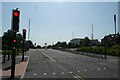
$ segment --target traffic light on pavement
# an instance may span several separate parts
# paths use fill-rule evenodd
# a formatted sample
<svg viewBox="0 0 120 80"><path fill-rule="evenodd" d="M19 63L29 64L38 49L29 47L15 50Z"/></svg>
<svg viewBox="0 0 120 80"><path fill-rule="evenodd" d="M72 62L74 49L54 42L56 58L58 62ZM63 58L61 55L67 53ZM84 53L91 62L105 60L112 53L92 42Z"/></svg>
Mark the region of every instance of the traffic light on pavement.
<svg viewBox="0 0 120 80"><path fill-rule="evenodd" d="M16 32L20 31L19 30L19 21L20 11L16 9L15 11L13 8L12 13L12 30Z"/></svg>
<svg viewBox="0 0 120 80"><path fill-rule="evenodd" d="M23 38L26 39L26 29L23 29Z"/></svg>

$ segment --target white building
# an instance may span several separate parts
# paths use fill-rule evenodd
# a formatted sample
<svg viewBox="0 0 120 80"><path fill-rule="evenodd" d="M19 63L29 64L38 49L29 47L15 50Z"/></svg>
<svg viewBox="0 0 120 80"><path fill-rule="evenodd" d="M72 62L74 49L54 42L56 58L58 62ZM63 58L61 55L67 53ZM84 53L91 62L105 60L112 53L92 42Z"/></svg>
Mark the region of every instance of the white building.
<svg viewBox="0 0 120 80"><path fill-rule="evenodd" d="M76 46L79 45L79 46L83 45L83 41L84 39L79 38L75 38L71 40L70 39L70 43ZM92 46L98 45L101 43L97 40L99 39L93 39L92 41L91 39L89 45L94 45Z"/></svg>
<svg viewBox="0 0 120 80"><path fill-rule="evenodd" d="M75 38L71 40L70 39L70 43L76 45L81 45L83 40L84 39L77 38Z"/></svg>

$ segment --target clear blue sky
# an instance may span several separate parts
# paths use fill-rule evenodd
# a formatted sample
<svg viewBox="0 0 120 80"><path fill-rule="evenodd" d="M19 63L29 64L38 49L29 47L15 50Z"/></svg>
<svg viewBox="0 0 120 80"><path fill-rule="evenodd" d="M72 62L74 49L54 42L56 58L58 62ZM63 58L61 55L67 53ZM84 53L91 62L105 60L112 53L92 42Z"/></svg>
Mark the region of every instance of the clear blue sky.
<svg viewBox="0 0 120 80"><path fill-rule="evenodd" d="M30 17L31 23L30 39L35 43L42 45L46 42L49 44L55 43L58 41L65 41L69 42L72 38L72 33L74 33L74 38L83 38L87 35L90 39L91 37L91 26L93 23L94 31L94 39L98 39L101 40L104 36L106 34L110 34L114 33L114 29L113 16L114 14L118 15L118 3L116 2L25 2L3 2L2 5L2 34L6 31L11 28L11 15L12 9L19 8L20 12L20 28L19 32L22 33L22 30L23 28L28 29L28 22Z"/></svg>

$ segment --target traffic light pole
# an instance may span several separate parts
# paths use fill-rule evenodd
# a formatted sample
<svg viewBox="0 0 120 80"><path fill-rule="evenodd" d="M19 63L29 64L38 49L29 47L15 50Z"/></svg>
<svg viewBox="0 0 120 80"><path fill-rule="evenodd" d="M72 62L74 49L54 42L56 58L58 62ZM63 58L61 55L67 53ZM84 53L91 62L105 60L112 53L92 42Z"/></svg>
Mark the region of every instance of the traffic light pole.
<svg viewBox="0 0 120 80"><path fill-rule="evenodd" d="M16 48L16 44L13 44L13 48L12 59L11 72L11 78L14 78L15 76L15 60ZM16 37L16 32L14 32L14 40Z"/></svg>
<svg viewBox="0 0 120 80"><path fill-rule="evenodd" d="M22 61L24 61L24 48L25 40L23 38L23 42L22 51Z"/></svg>
<svg viewBox="0 0 120 80"><path fill-rule="evenodd" d="M15 9L12 9L12 15L11 28L13 35L12 37L13 39L12 45L11 45L13 49L13 52L11 57L12 57L11 70L11 78L14 78L15 76L15 62L16 48L16 42L15 37L16 39L16 34L19 30L19 20L20 12L17 7L15 11Z"/></svg>

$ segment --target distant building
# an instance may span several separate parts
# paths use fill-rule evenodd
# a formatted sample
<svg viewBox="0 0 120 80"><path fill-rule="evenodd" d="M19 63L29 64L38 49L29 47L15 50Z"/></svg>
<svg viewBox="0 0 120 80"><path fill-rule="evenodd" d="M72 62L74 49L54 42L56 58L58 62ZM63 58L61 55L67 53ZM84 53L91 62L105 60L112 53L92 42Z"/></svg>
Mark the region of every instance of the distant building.
<svg viewBox="0 0 120 80"><path fill-rule="evenodd" d="M83 45L83 41L84 39L79 38L75 38L71 40L70 39L70 43L76 46L82 46ZM97 40L99 39L93 39L92 41L91 39L89 45L91 46L95 46L100 44L101 43Z"/></svg>
<svg viewBox="0 0 120 80"><path fill-rule="evenodd" d="M82 45L83 39L77 38L73 38L75 39L70 40L70 43L76 46L77 45Z"/></svg>
<svg viewBox="0 0 120 80"><path fill-rule="evenodd" d="M101 43L97 40L99 39L92 39L94 40L90 40L90 45L92 46L99 45Z"/></svg>
<svg viewBox="0 0 120 80"><path fill-rule="evenodd" d="M118 31L120 35L120 0L118 3Z"/></svg>

